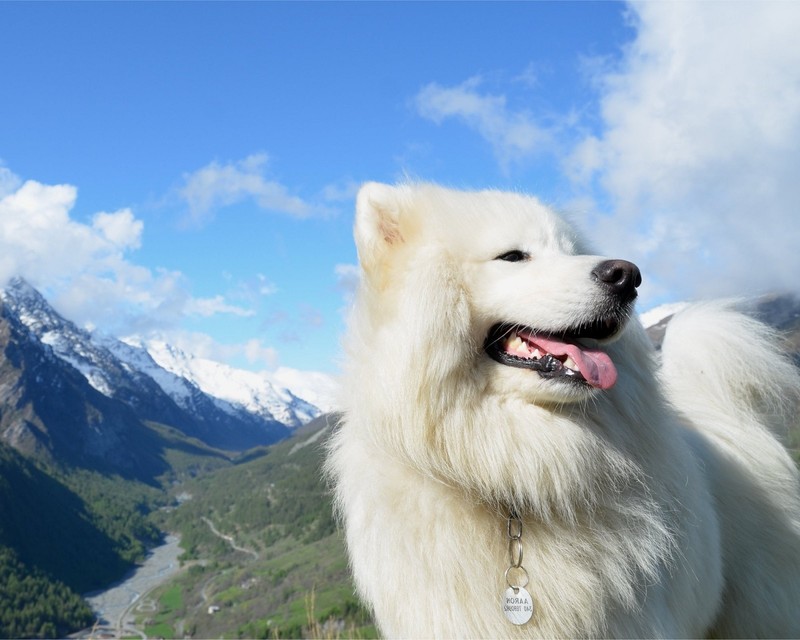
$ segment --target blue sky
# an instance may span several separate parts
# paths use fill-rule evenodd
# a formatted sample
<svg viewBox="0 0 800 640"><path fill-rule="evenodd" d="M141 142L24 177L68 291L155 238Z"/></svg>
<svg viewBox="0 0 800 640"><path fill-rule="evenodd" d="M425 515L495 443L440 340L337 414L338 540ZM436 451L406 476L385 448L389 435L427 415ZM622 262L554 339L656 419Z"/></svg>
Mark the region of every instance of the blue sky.
<svg viewBox="0 0 800 640"><path fill-rule="evenodd" d="M200 355L259 371L285 367L335 372L347 302L357 273L351 234L353 201L358 184L368 180L393 182L408 177L465 188L498 187L531 192L568 213L595 243L598 253L633 259L645 272L641 309L669 300L796 288L800 242L796 220L800 196L800 4L791 3L409 2L90 3L0 3L0 61L0 279L23 274L75 322L120 335L158 335Z"/></svg>

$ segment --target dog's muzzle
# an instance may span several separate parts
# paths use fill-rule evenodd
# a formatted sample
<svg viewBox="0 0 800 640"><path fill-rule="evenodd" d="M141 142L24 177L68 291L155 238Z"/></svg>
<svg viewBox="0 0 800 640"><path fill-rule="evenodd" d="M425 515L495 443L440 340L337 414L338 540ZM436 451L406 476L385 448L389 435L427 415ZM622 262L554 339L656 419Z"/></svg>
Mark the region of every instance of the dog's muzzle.
<svg viewBox="0 0 800 640"><path fill-rule="evenodd" d="M615 384L618 376L616 368L608 354L603 349L589 346L596 341L608 341L621 331L628 319L642 279L638 266L626 260L605 260L596 265L590 272L593 279L605 293L605 302L601 304L596 317L582 324L556 331L539 329L515 322L499 322L491 328L485 340L484 351L494 360L506 366L528 369L536 372L543 378L585 385L599 389L609 389Z"/></svg>

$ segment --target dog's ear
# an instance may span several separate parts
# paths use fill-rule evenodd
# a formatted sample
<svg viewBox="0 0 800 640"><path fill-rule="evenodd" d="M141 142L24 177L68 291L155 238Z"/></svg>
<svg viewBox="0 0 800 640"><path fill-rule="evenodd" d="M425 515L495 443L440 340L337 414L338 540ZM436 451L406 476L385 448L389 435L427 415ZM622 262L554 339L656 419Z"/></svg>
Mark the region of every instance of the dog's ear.
<svg viewBox="0 0 800 640"><path fill-rule="evenodd" d="M354 235L360 262L367 273L379 263L390 250L405 242L401 227L401 219L404 188L372 182L362 185L357 197Z"/></svg>

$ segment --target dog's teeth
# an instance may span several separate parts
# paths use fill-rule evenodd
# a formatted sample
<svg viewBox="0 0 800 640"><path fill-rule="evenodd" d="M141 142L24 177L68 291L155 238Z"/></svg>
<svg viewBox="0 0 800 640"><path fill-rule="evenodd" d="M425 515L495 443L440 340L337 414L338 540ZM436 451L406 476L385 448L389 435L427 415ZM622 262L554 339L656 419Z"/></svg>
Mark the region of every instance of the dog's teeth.
<svg viewBox="0 0 800 640"><path fill-rule="evenodd" d="M508 342L507 347L510 350L518 350L522 344L522 340L519 336L515 335L513 339Z"/></svg>
<svg viewBox="0 0 800 640"><path fill-rule="evenodd" d="M542 355L538 348L535 348L532 353L532 357L537 359L541 358Z"/></svg>
<svg viewBox="0 0 800 640"><path fill-rule="evenodd" d="M563 363L565 367L574 370L578 370L578 368L577 364L570 355Z"/></svg>

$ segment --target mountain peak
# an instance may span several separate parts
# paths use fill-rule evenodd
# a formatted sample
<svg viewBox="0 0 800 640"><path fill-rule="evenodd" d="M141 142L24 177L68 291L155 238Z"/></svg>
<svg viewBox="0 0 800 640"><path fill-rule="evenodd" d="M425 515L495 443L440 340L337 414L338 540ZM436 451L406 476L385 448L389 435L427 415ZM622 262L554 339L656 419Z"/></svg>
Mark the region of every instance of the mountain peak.
<svg viewBox="0 0 800 640"><path fill-rule="evenodd" d="M24 325L39 336L50 329L69 327L72 331L77 331L76 327L57 312L41 293L26 280L18 275L9 280L5 287L0 290L0 298Z"/></svg>
<svg viewBox="0 0 800 640"><path fill-rule="evenodd" d="M195 356L163 341L149 341L146 345L146 349L158 366L185 380L190 382L206 393L237 407L241 407L253 414L272 417L290 427L297 427L320 415L320 409L291 390L275 383L264 375L250 371L236 369L225 364Z"/></svg>
<svg viewBox="0 0 800 640"><path fill-rule="evenodd" d="M49 306L43 296L23 278L18 276L13 276L0 291L0 299L15 308L36 308L44 306Z"/></svg>
<svg viewBox="0 0 800 640"><path fill-rule="evenodd" d="M20 276L13 276L8 281L4 289L15 294L20 293L28 295L41 296L35 288L29 284L27 280Z"/></svg>
<svg viewBox="0 0 800 640"><path fill-rule="evenodd" d="M90 386L110 400L122 402L140 418L173 426L214 446L236 448L273 441L320 414L320 409L300 396L253 372L238 370L223 364L196 357L166 342L149 342L143 339L121 339L82 329L59 314L37 290L22 278L13 278L0 293L8 317L13 318L28 339L53 355L55 364L80 374Z"/></svg>

